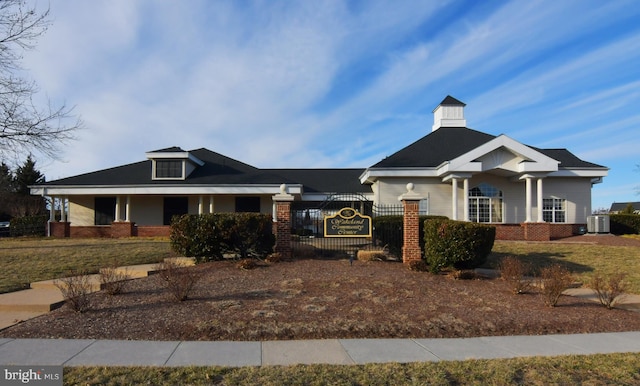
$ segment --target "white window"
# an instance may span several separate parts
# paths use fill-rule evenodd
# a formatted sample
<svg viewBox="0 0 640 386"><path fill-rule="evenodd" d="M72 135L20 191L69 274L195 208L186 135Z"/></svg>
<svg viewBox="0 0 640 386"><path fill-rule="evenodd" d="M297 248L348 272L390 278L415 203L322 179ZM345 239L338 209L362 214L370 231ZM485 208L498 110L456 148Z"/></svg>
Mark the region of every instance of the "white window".
<svg viewBox="0 0 640 386"><path fill-rule="evenodd" d="M554 198L544 198L543 201L543 221L553 223L562 223L566 222L566 199Z"/></svg>
<svg viewBox="0 0 640 386"><path fill-rule="evenodd" d="M503 206L502 191L489 184L483 183L470 189L469 194L469 220L473 222L490 223L490 222L499 223L503 221Z"/></svg>
<svg viewBox="0 0 640 386"><path fill-rule="evenodd" d="M154 179L184 179L184 160L164 159L161 160L154 160Z"/></svg>

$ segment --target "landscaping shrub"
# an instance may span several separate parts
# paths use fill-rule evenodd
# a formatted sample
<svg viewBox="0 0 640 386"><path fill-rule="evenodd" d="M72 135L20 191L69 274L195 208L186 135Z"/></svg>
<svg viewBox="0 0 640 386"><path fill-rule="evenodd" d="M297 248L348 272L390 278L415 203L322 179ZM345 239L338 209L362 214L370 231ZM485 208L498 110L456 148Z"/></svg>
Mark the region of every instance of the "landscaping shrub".
<svg viewBox="0 0 640 386"><path fill-rule="evenodd" d="M109 265L100 269L99 272L99 277L102 289L104 289L107 294L111 295L115 295L123 293L126 287L129 282L130 277L126 269L123 271L119 269L117 263L113 263Z"/></svg>
<svg viewBox="0 0 640 386"><path fill-rule="evenodd" d="M238 262L237 267L240 269L247 270L251 270L257 268L258 265L254 259L250 259L246 258L248 259L243 259Z"/></svg>
<svg viewBox="0 0 640 386"><path fill-rule="evenodd" d="M201 272L193 267L189 267L179 262L172 260L166 260L156 265L157 276L166 287L176 301L182 301L187 300L194 287L201 278L202 276Z"/></svg>
<svg viewBox="0 0 640 386"><path fill-rule="evenodd" d="M493 246L495 238L495 227L481 224L450 220L432 219L424 222L425 259L432 272L436 273L446 267L453 267L457 269L471 269L476 268L484 264Z"/></svg>
<svg viewBox="0 0 640 386"><path fill-rule="evenodd" d="M640 234L640 215L632 214L613 214L609 216L610 218L610 232L617 235L628 234Z"/></svg>
<svg viewBox="0 0 640 386"><path fill-rule="evenodd" d="M12 237L33 236L45 236L46 232L48 217L44 215L17 217L10 220L10 233Z"/></svg>
<svg viewBox="0 0 640 386"><path fill-rule="evenodd" d="M411 271L422 272L424 272L429 271L429 267L425 261L423 260L412 260L407 263L408 267Z"/></svg>
<svg viewBox="0 0 640 386"><path fill-rule="evenodd" d="M604 277L596 274L590 281L590 287L596 292L599 302L608 309L612 309L615 304L624 294L626 288L626 284L624 281L626 275L623 273L617 273Z"/></svg>
<svg viewBox="0 0 640 386"><path fill-rule="evenodd" d="M522 294L528 292L531 288L533 284L532 280L526 278L526 276L530 274L531 270L531 266L530 265L515 257L511 256L507 256L501 260L499 267L501 278L507 282L514 294Z"/></svg>
<svg viewBox="0 0 640 386"><path fill-rule="evenodd" d="M569 288L572 282L572 275L567 269L558 264L554 264L552 265L541 269L541 285L545 303L547 306L554 307L556 306L562 293Z"/></svg>
<svg viewBox="0 0 640 386"><path fill-rule="evenodd" d="M218 214L186 215L175 217L172 222L170 238L172 250L186 257L195 257L196 262L222 259L227 254L232 254L244 258L255 256L262 257L271 253L275 242L275 238L272 232L272 220L270 215L255 213L222 213Z"/></svg>
<svg viewBox="0 0 640 386"><path fill-rule="evenodd" d="M92 285L90 279L89 273L85 271L72 270L68 272L66 277L54 280L54 285L60 290L65 301L74 311L82 313L91 309L90 295L92 291Z"/></svg>

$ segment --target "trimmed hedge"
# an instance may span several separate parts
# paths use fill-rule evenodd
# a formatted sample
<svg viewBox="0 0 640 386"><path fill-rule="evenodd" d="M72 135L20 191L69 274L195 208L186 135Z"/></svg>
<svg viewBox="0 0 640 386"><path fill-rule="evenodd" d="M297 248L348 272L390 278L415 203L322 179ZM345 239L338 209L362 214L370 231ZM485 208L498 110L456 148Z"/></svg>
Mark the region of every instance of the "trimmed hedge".
<svg viewBox="0 0 640 386"><path fill-rule="evenodd" d="M12 237L31 236L45 236L46 233L48 217L45 215L38 215L34 216L17 217L10 220L10 234Z"/></svg>
<svg viewBox="0 0 640 386"><path fill-rule="evenodd" d="M489 225L459 221L435 219L424 223L425 259L432 272L436 273L447 267L453 267L459 269L470 269L478 267L485 263L495 241L496 228Z"/></svg>
<svg viewBox="0 0 640 386"><path fill-rule="evenodd" d="M255 257L263 257L272 252L275 242L275 237L272 232L272 215L256 213L217 213L215 214L189 215L176 216L172 220L170 238L172 251L187 257L195 257L197 262L223 259L225 255L232 254L242 258Z"/></svg>
<svg viewBox="0 0 640 386"><path fill-rule="evenodd" d="M374 217L372 221L375 232L376 239L381 242L383 246L387 246L391 254L399 256L401 255L403 243L403 231L404 227L402 215L389 215L383 216ZM437 219L443 220L448 218L445 216L424 215L419 217L419 237L421 250L424 250L424 222L428 220Z"/></svg>
<svg viewBox="0 0 640 386"><path fill-rule="evenodd" d="M610 232L617 235L628 234L640 234L640 215L634 214L610 214Z"/></svg>

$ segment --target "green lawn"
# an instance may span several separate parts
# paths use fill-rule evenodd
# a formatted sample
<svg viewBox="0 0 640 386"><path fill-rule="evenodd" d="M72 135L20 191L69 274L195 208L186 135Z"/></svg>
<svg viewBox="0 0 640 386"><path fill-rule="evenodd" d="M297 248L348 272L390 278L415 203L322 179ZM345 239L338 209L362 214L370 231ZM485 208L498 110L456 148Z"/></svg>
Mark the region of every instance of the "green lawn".
<svg viewBox="0 0 640 386"><path fill-rule="evenodd" d="M62 239L40 238L0 238L0 293L12 291L24 288L29 283L37 281L61 277L71 270L84 270L90 272L97 272L100 268L116 263L120 265L131 265L149 263L156 263L171 255L168 239L149 239L139 238L117 239Z"/></svg>
<svg viewBox="0 0 640 386"><path fill-rule="evenodd" d="M628 385L640 383L640 361L637 354L610 354L604 355L520 358L514 359L453 361L400 364L394 363L344 366L336 365L308 365L234 368L218 367L76 367L64 369L64 385L137 385L141 384L160 385L212 385L216 384L233 385L439 385L503 385L520 384L543 385L549 384L562 385L577 385L581 384L598 385Z"/></svg>
<svg viewBox="0 0 640 386"><path fill-rule="evenodd" d="M618 272L623 272L627 275L626 280L628 284L628 292L640 295L640 248L636 247L610 246L583 244L541 243L509 242L497 241L489 258L488 264L495 267L502 257L513 256L523 259L538 268L554 263L558 263L566 267L575 274L576 279L586 284L594 274L607 275Z"/></svg>

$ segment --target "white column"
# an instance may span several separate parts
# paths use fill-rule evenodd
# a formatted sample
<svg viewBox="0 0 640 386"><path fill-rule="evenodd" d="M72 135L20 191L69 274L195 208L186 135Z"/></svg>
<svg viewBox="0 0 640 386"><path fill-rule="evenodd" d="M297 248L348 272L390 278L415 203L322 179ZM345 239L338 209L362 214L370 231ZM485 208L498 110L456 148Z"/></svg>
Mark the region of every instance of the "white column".
<svg viewBox="0 0 640 386"><path fill-rule="evenodd" d="M458 199L458 182L457 178L452 178L452 220L458 220L458 207L457 203Z"/></svg>
<svg viewBox="0 0 640 386"><path fill-rule="evenodd" d="M543 215L543 179L538 177L537 182L537 221L540 222L544 222Z"/></svg>
<svg viewBox="0 0 640 386"><path fill-rule="evenodd" d="M67 220L66 205L67 199L66 197L62 197L60 201L61 203L61 222L66 222Z"/></svg>
<svg viewBox="0 0 640 386"><path fill-rule="evenodd" d="M470 179L467 178L463 179L463 189L464 205L463 203L464 212L463 217L464 221L469 221L469 180Z"/></svg>
<svg viewBox="0 0 640 386"><path fill-rule="evenodd" d="M526 217L525 222L531 222L532 203L531 186L531 177L527 177L525 178L526 200L526 205L525 203L526 209Z"/></svg>
<svg viewBox="0 0 640 386"><path fill-rule="evenodd" d="M121 220L121 198L120 196L116 196L115 215L114 223L115 222L120 222Z"/></svg>
<svg viewBox="0 0 640 386"><path fill-rule="evenodd" d="M51 204L49 221L51 222L55 222L55 205L56 199L55 201L55 196L51 196L50 198L51 200Z"/></svg>
<svg viewBox="0 0 640 386"><path fill-rule="evenodd" d="M130 216L130 207L131 209L130 195L128 195L126 196L125 209L125 222L129 222L131 221Z"/></svg>
<svg viewBox="0 0 640 386"><path fill-rule="evenodd" d="M209 196L209 213L214 213L214 196Z"/></svg>
<svg viewBox="0 0 640 386"><path fill-rule="evenodd" d="M203 200L203 196L200 195L198 199L198 214L201 215L203 214L204 209Z"/></svg>

